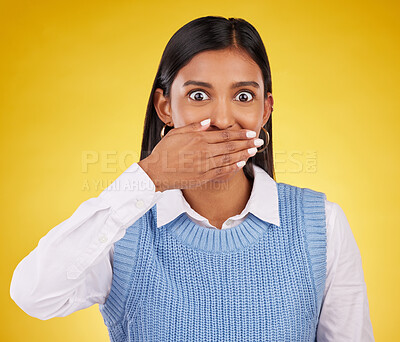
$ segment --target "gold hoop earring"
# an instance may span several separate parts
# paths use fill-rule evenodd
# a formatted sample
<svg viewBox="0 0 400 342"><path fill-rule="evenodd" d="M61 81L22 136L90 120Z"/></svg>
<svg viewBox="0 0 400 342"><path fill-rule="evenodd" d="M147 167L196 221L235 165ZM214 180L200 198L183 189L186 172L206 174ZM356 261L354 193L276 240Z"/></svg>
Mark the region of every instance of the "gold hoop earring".
<svg viewBox="0 0 400 342"><path fill-rule="evenodd" d="M268 131L263 127L261 127L264 131L267 138L267 142L265 146L261 149L256 152L257 153L264 151L267 147L269 143L270 139L270 137Z"/></svg>
<svg viewBox="0 0 400 342"><path fill-rule="evenodd" d="M164 136L165 130L165 126L166 128L167 124L165 124L162 129L160 134L161 138L161 140ZM175 126L171 126L169 127L173 127Z"/></svg>

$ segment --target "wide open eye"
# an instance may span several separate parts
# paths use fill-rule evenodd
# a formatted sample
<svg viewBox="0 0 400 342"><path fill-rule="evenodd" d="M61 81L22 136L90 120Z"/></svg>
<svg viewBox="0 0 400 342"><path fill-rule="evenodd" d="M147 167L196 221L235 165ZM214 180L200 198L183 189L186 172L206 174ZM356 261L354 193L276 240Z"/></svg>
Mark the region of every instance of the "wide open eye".
<svg viewBox="0 0 400 342"><path fill-rule="evenodd" d="M204 100L204 96L205 95L207 98L205 100L209 99L207 95L204 91L198 90L196 90L189 93L189 97L195 101L202 102L200 101ZM192 95L194 94L195 94L193 98Z"/></svg>
<svg viewBox="0 0 400 342"><path fill-rule="evenodd" d="M241 91L236 97L236 98L239 97L239 102L250 102L252 101L254 97L254 93L253 93L249 91ZM248 93L249 95L250 93L250 99L249 97Z"/></svg>

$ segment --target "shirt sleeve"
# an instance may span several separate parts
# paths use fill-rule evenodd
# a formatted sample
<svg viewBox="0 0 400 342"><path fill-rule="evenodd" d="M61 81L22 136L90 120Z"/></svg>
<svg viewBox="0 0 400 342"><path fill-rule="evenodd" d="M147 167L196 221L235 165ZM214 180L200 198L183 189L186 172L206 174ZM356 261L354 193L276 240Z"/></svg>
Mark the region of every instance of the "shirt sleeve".
<svg viewBox="0 0 400 342"><path fill-rule="evenodd" d="M19 307L30 316L45 320L55 317L63 317L97 303L103 304L111 289L112 277L112 267L114 243L119 240L125 235L126 229L146 213L157 201L163 194L159 191L155 192L155 186L152 180L138 164L134 163L97 197L91 198L81 204L70 217L56 226L40 239L36 248L32 251L17 265L12 277L10 289L10 296Z"/></svg>
<svg viewBox="0 0 400 342"><path fill-rule="evenodd" d="M336 203L325 200L327 229L327 275L322 305L317 332L317 341L320 342L369 342L374 341L373 331L370 318L366 284L364 278L362 263L360 252L347 219L341 207Z"/></svg>

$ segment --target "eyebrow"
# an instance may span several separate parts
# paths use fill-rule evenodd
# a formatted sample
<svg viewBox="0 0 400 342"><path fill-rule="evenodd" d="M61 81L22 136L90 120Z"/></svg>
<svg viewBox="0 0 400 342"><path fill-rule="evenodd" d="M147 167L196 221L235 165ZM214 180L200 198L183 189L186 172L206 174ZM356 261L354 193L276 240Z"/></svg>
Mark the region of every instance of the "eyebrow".
<svg viewBox="0 0 400 342"><path fill-rule="evenodd" d="M253 81L240 81L242 82L237 82L232 84L230 89L234 89L239 87L248 86L252 86L256 88L260 88L259 84L257 82ZM206 87L212 89L214 89L212 85L210 83L199 81L189 80L185 82L182 87L193 85Z"/></svg>

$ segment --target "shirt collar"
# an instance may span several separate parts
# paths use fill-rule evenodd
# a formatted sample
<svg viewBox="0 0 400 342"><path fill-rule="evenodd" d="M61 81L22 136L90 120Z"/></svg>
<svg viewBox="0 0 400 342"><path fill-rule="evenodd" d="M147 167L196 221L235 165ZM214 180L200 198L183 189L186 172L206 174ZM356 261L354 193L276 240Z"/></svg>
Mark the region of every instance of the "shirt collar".
<svg viewBox="0 0 400 342"><path fill-rule="evenodd" d="M252 191L249 199L245 207L241 213L230 218L232 220L237 220L242 218L250 212L262 220L273 224L279 227L280 225L279 209L277 185L274 179L262 168L252 163L254 172L254 179ZM172 189L163 191L163 196L157 202L157 227L160 227L172 221L184 212L198 220L203 221L209 225L208 220L193 210L183 195L181 189Z"/></svg>

